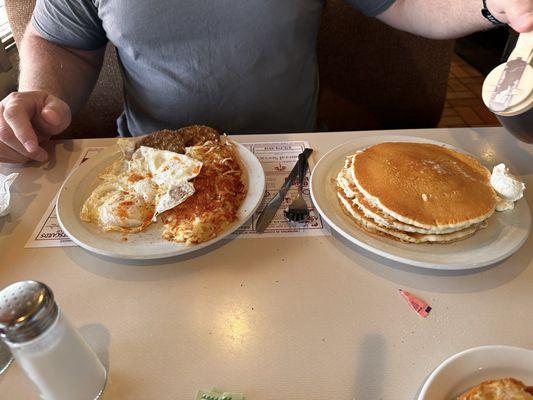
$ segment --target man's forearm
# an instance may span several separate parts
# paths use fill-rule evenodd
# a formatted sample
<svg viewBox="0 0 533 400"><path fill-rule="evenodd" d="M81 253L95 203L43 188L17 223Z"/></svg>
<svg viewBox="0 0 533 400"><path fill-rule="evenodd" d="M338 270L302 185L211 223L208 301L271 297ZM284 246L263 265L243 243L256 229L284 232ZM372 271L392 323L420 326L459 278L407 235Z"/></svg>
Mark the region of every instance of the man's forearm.
<svg viewBox="0 0 533 400"><path fill-rule="evenodd" d="M473 32L491 28L492 24L481 15L482 0L397 0L392 6L377 18L398 29L429 38L438 39L451 39L467 35Z"/></svg>
<svg viewBox="0 0 533 400"><path fill-rule="evenodd" d="M66 48L53 44L39 36L33 27L29 25L19 50L20 56L20 66L19 91L27 91L42 90L54 95L65 101L71 108L73 115L81 108L89 96L97 79L102 64L105 48L93 51L84 51Z"/></svg>

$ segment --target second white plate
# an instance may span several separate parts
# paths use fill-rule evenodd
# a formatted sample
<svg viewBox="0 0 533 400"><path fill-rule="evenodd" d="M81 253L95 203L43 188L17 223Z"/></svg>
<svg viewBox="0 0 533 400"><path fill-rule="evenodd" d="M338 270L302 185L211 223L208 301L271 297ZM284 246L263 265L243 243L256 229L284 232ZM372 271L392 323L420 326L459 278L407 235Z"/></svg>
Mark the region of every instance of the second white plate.
<svg viewBox="0 0 533 400"><path fill-rule="evenodd" d="M394 135L373 135L375 136L362 137L334 148L322 157L314 169L311 178L311 196L317 209L330 226L351 242L374 253L395 261L423 268L450 270L458 270L479 268L495 263L508 257L518 250L527 239L530 231L531 215L525 198L517 202L514 211L497 212L490 218L488 227L478 232L468 239L449 244L411 244L399 242L387 238L369 234L358 228L355 224L343 211L339 204L335 188L335 178L344 164L345 158L356 151L383 142L408 142L431 143L442 145L461 151L453 146L423 138Z"/></svg>

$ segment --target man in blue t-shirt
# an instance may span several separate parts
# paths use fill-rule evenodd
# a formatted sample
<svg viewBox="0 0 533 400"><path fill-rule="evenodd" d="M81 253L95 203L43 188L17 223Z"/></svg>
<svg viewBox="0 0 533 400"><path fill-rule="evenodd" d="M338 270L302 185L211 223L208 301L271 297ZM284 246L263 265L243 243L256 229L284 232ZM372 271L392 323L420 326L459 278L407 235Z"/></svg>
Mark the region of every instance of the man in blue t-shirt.
<svg viewBox="0 0 533 400"><path fill-rule="evenodd" d="M101 67L106 43L115 44L123 75L125 102L124 112L117 123L120 135L140 135L156 130L194 124L207 124L232 133L307 131L314 130L318 86L317 77L316 41L324 0L168 0L146 1L113 0L38 0L20 48L21 68L19 92L11 94L0 103L0 162L24 162L30 159L44 161L48 154L39 144L64 130L70 123L71 115L82 107L94 85ZM520 33L533 30L533 0L367 0L345 0L357 9L396 28L431 38L452 38L488 28L498 21L508 23Z"/></svg>

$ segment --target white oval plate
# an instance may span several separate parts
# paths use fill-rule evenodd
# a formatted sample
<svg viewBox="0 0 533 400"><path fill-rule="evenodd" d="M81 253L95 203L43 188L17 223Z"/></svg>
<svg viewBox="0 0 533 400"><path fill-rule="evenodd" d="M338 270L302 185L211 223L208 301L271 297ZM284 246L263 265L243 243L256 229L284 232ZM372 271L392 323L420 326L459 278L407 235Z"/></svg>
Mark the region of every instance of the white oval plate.
<svg viewBox="0 0 533 400"><path fill-rule="evenodd" d="M511 377L520 380L527 385L531 385L533 381L533 350L501 345L491 345L472 348L453 355L438 366L427 379L421 390L417 400L453 399L475 386L486 380L506 378Z"/></svg>
<svg viewBox="0 0 533 400"><path fill-rule="evenodd" d="M93 190L98 184L98 176L102 170L121 156L116 146L105 150L97 156L86 161L77 168L65 181L60 191L57 201L57 215L60 226L73 242L94 253L118 259L141 260L159 259L186 254L209 246L228 236L249 220L260 204L265 191L265 177L263 169L258 159L246 147L234 142L243 172L243 182L247 190L247 194L237 214L237 220L212 240L195 245L188 245L167 241L161 237L163 226L161 222L152 225L144 231L139 233L126 235L116 232L103 232L100 228L93 224L82 222L79 216L83 204Z"/></svg>
<svg viewBox="0 0 533 400"><path fill-rule="evenodd" d="M479 231L470 238L450 244L409 244L367 233L357 227L353 221L345 214L339 204L334 182L338 172L343 167L345 158L356 151L381 142L407 142L430 143L441 145L466 153L450 145L422 138L393 135L375 135L358 139L341 145L331 150L320 159L313 171L310 185L312 199L319 212L329 225L349 241L380 256L399 262L423 268L449 270L475 269L495 263L508 257L518 250L528 237L531 223L531 214L526 200L522 199L517 202L514 211L497 212L490 218L488 227Z"/></svg>

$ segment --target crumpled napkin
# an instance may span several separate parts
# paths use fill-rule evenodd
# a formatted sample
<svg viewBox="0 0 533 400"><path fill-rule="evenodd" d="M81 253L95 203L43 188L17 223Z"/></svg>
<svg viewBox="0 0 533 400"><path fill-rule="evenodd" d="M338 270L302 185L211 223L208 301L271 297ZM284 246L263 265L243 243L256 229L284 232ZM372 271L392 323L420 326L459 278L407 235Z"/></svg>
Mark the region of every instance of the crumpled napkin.
<svg viewBox="0 0 533 400"><path fill-rule="evenodd" d="M0 174L0 217L9 214L10 209L10 205L11 195L10 188L12 184L19 174L17 173L12 173L6 176L7 175Z"/></svg>

